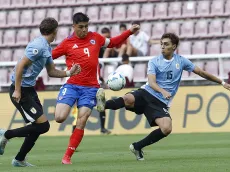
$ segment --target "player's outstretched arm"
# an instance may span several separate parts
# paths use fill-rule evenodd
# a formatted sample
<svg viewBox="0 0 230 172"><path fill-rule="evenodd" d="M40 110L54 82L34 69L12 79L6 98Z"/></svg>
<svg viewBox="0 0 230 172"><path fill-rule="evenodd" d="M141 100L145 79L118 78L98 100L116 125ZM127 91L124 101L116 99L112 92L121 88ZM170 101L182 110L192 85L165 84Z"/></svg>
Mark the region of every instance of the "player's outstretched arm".
<svg viewBox="0 0 230 172"><path fill-rule="evenodd" d="M124 42L129 36L136 32L140 29L140 26L135 24L136 25L132 25L132 27L128 30L124 32L118 36L111 38L107 47L110 48L116 47L117 46Z"/></svg>
<svg viewBox="0 0 230 172"><path fill-rule="evenodd" d="M202 77L203 78L204 78L210 81L215 82L219 84L222 84L224 88L228 89L229 91L230 89L230 85L226 83L220 79L213 75L203 70L196 66L194 70L193 71L194 73Z"/></svg>
<svg viewBox="0 0 230 172"><path fill-rule="evenodd" d="M151 88L156 91L161 93L162 94L164 98L169 99L170 99L171 95L171 94L162 88L160 87L159 86L156 82L156 75L152 74L148 74L148 82Z"/></svg>
<svg viewBox="0 0 230 172"><path fill-rule="evenodd" d="M25 57L23 57L18 63L15 70L16 70L15 73L15 90L12 96L15 101L19 103L21 96L21 88L22 76L24 68L29 66L33 63L32 62L29 58Z"/></svg>
<svg viewBox="0 0 230 172"><path fill-rule="evenodd" d="M65 71L56 69L54 63L48 63L50 64L46 65L47 72L49 76L50 77L54 77L59 78L68 77L79 74L81 70L81 69L80 65L76 64L73 65L70 70Z"/></svg>

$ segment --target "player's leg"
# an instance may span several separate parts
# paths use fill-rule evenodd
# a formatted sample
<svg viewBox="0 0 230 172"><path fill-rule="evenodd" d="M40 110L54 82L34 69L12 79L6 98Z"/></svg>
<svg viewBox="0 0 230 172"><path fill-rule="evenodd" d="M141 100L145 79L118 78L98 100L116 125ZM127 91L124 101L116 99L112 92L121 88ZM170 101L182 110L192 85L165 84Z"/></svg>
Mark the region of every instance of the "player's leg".
<svg viewBox="0 0 230 172"><path fill-rule="evenodd" d="M37 129L37 131L30 134L26 137L18 153L14 159L12 161L12 165L16 167L22 167L31 166L35 166L29 163L25 160L27 154L31 151L40 135L45 133L48 132L49 128L49 123L46 118L45 115L43 115L37 119L35 123L31 124L34 125Z"/></svg>
<svg viewBox="0 0 230 172"><path fill-rule="evenodd" d="M12 165L17 167L20 166L34 166L26 161L25 159L28 153L31 151L40 135L41 135L49 131L50 125L46 117L43 112L43 108L38 97L36 92L35 91L30 93L31 97L29 98L32 98L27 100L30 102L26 102L22 103L22 107L29 118L30 115L32 119L30 119L32 123L31 125L27 125L32 127L30 128L34 128L30 130L30 132L26 138L25 136L25 139L18 153L15 158L12 162ZM34 108L33 110L31 109Z"/></svg>
<svg viewBox="0 0 230 172"><path fill-rule="evenodd" d="M162 108L153 107L149 106L145 108L145 115L148 121L151 126L159 126L159 128L151 132L148 136L143 139L139 141L134 144L135 149L140 150L145 147L149 145L153 144L157 142L163 138L167 136L171 133L172 129L172 122L171 118L168 113L160 110Z"/></svg>
<svg viewBox="0 0 230 172"><path fill-rule="evenodd" d="M136 155L137 160L144 160L142 152L142 148L155 143L167 136L167 135L171 133L172 128L172 124L170 115L167 110L167 106L159 100L144 91L143 94L147 105L146 105L144 109L144 113L151 127L155 126L159 126L159 128L153 131L147 136L143 139L130 145L130 148L132 152Z"/></svg>
<svg viewBox="0 0 230 172"><path fill-rule="evenodd" d="M19 128L5 131L3 135L1 136L0 143L1 147L0 149L2 154L3 154L5 146L3 143L5 138L6 141L15 137L25 137L25 140L19 152L15 158L12 162L14 162L15 163L11 165L18 166L29 166L30 164L25 161L25 157L29 151L33 148L35 142L41 133L42 134L48 132L50 126L43 112L42 106L36 92L33 88L22 88L22 95L21 99L19 103L15 102L12 98L12 95L14 90L14 86L11 86L10 93L10 97L13 103L20 112L27 123L32 121L32 124Z"/></svg>
<svg viewBox="0 0 230 172"><path fill-rule="evenodd" d="M29 135L38 131L39 132L42 134L48 131L46 131L49 127L49 123L46 119L46 121L39 123L35 123L36 125L31 124L20 128L6 130L4 134L4 137L8 140L9 140L16 137L28 137ZM45 124L45 128L44 128L40 125L38 124L42 124L44 123L48 123L46 124ZM41 115L42 118L46 118L45 115Z"/></svg>
<svg viewBox="0 0 230 172"><path fill-rule="evenodd" d="M76 86L69 84L64 84L60 89L60 91L57 99L57 103L55 111L55 121L59 123L60 123L64 122L67 118L71 110L71 108L74 104L75 103L77 98L79 95L77 91Z"/></svg>
<svg viewBox="0 0 230 172"><path fill-rule="evenodd" d="M72 124L72 133L73 133L76 127L77 118L78 114L77 116L77 111L78 111L76 106L74 106L74 110L73 111L75 112L72 113L74 118L74 120Z"/></svg>
<svg viewBox="0 0 230 172"><path fill-rule="evenodd" d="M112 132L110 131L109 130L105 128L105 124L106 114L105 112L99 112L100 123L101 129L101 133L104 134L109 134Z"/></svg>
<svg viewBox="0 0 230 172"><path fill-rule="evenodd" d="M134 107L135 102L135 98L133 94L129 93L125 95L122 97L118 97L120 98L113 99L106 101L105 105L105 109L110 109L115 110L125 107L130 107L130 108Z"/></svg>
<svg viewBox="0 0 230 172"><path fill-rule="evenodd" d="M46 120L37 121L40 123L47 121L46 117L43 114L43 112L42 107L38 98L37 94L33 88L22 88L22 94L21 99L19 103L15 102L15 101L12 97L12 95L14 91L14 86L11 86L10 91L10 97L12 102L15 106L20 112L24 119L26 123L32 122L32 123L39 119L39 117L43 116L44 117L40 119L44 119ZM7 139L11 139L15 137L26 137L31 133L35 132L37 127L31 124L24 127L19 128L10 130L7 130L4 134L4 135Z"/></svg>
<svg viewBox="0 0 230 172"><path fill-rule="evenodd" d="M169 117L165 117L161 118L157 118L155 121L157 125L158 125L160 130L161 130L161 135L168 136L172 131L172 119Z"/></svg>
<svg viewBox="0 0 230 172"><path fill-rule="evenodd" d="M164 118L157 118L155 121L155 122L159 127L159 128L153 131L143 139L130 145L130 149L136 156L137 160L144 160L143 154L142 151L143 148L150 145L155 143L164 138L170 134L172 130L172 127L171 118L167 117L162 117Z"/></svg>
<svg viewBox="0 0 230 172"><path fill-rule="evenodd" d="M77 120L76 127L70 138L68 146L62 161L63 164L72 164L70 160L73 154L79 145L84 135L84 129L89 116L90 116L91 113L93 108L96 104L96 95L98 91L98 88L93 88L83 87L79 86L80 93L81 95L78 100L78 115Z"/></svg>
<svg viewBox="0 0 230 172"><path fill-rule="evenodd" d="M55 111L55 120L57 123L61 123L65 121L67 118L71 110L71 106L67 104L61 103L57 103Z"/></svg>
<svg viewBox="0 0 230 172"><path fill-rule="evenodd" d="M79 108L77 120L76 127L71 136L69 142L67 149L64 156L62 160L62 164L72 164L71 162L71 158L77 148L81 142L84 135L84 129L89 116L90 116L91 112L92 112L91 108L85 107L84 106Z"/></svg>

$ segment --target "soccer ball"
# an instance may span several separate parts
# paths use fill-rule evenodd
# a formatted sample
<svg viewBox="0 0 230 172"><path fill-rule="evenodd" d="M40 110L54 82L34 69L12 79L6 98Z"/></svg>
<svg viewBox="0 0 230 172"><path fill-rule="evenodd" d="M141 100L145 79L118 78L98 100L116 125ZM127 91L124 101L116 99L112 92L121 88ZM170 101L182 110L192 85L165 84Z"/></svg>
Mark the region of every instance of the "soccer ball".
<svg viewBox="0 0 230 172"><path fill-rule="evenodd" d="M110 89L114 91L118 91L122 89L126 85L126 81L125 77L121 74L117 72L115 72L111 73L108 77L107 84Z"/></svg>

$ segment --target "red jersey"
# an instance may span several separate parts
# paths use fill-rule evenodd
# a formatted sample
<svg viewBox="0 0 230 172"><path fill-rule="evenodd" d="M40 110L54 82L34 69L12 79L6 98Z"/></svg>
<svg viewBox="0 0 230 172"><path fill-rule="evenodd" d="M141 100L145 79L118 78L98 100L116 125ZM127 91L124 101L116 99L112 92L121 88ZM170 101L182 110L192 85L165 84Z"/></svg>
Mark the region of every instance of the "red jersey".
<svg viewBox="0 0 230 172"><path fill-rule="evenodd" d="M99 75L98 71L99 65L98 57L99 55L100 49L105 43L105 38L99 34L95 32L89 32L85 38L81 39L77 37L74 32L71 36L67 38L52 51L52 55L53 59L55 59L61 56L65 55L66 57L66 64L68 69L70 69L71 68L73 63L78 64L81 66L81 71L78 75L72 76L67 80L67 83L72 84L83 86L95 87L99 87Z"/></svg>
<svg viewBox="0 0 230 172"><path fill-rule="evenodd" d="M127 45L127 40L126 40L114 48L118 48L117 49L121 48L121 47L123 44Z"/></svg>

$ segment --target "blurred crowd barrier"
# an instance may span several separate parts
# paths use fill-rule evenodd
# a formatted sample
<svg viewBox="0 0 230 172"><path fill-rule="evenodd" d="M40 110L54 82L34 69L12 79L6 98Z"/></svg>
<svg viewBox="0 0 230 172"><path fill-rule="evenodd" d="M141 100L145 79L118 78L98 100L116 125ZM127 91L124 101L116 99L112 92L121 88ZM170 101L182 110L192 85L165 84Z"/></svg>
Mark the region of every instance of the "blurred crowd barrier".
<svg viewBox="0 0 230 172"><path fill-rule="evenodd" d="M171 105L170 112L173 123L173 133L209 132L230 132L230 122L229 118L230 112L230 103L229 92L221 86L196 86L194 87L182 87L180 88ZM106 111L107 118L106 121L106 128L112 131L112 134L137 134L148 133L152 130L149 125L144 115L137 115L124 109L121 109L116 111L110 110ZM44 111L51 123L51 129L46 135L54 136L57 135L70 135L72 128L72 124L74 117L70 114L69 118L64 123L60 124L56 123L54 119L54 113L58 92L54 91L49 92L39 92L38 94L43 106ZM1 93L0 96L1 101L0 112L0 124L1 128L14 128L25 125L21 116L11 102L7 93ZM96 135L100 134L100 124L98 112L94 109L92 114L89 119L85 131L85 135ZM106 95L107 99L114 98L123 95L133 89L124 89L118 92L114 92L110 90L106 90Z"/></svg>

